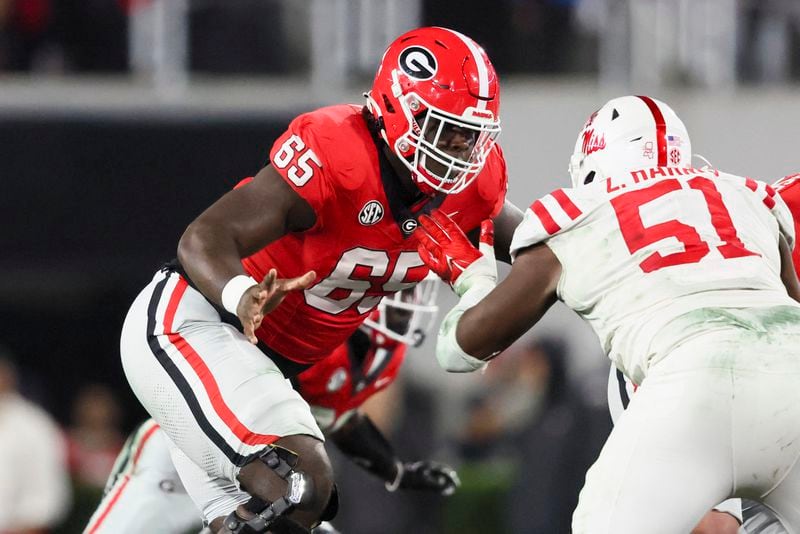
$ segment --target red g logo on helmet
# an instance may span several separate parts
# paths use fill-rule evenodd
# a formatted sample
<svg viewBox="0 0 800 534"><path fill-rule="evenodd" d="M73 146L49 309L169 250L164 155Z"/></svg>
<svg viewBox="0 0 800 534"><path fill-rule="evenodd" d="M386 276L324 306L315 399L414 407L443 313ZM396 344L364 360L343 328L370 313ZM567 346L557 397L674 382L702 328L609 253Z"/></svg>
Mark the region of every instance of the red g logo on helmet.
<svg viewBox="0 0 800 534"><path fill-rule="evenodd" d="M483 50L471 39L455 31L443 28L429 27L410 31L396 39L386 50L367 98L368 109L376 119L381 137L409 170L416 184L426 194L437 192L456 193L467 187L481 171L500 131L499 108L499 85L494 68Z"/></svg>

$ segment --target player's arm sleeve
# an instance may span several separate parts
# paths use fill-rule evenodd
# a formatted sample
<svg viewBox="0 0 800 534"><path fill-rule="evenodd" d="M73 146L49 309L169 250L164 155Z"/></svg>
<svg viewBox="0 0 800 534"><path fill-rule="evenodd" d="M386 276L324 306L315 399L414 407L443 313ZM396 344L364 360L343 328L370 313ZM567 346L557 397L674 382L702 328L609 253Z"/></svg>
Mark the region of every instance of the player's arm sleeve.
<svg viewBox="0 0 800 534"><path fill-rule="evenodd" d="M483 193L488 197L489 203L491 210L489 218L494 218L498 216L503 209L507 194L508 188L508 178L506 162L501 147L496 143L492 150L498 155L497 162L497 170L493 171L497 174L496 179L491 181L490 189L487 193Z"/></svg>
<svg viewBox="0 0 800 534"><path fill-rule="evenodd" d="M306 114L298 117L291 122L287 130L275 141L270 152L270 164L292 189L312 207L317 217L316 227L323 225L323 207L333 194L334 189L329 182L328 167L325 162L325 149L318 141L318 130L322 127L315 122L312 115Z"/></svg>
<svg viewBox="0 0 800 534"><path fill-rule="evenodd" d="M581 198L581 192L575 189L558 189L533 202L525 212L523 219L515 231L511 243L510 254L513 261L521 250L547 240L552 237L574 226L584 217L586 203ZM578 207L584 205L584 210Z"/></svg>
<svg viewBox="0 0 800 534"><path fill-rule="evenodd" d="M540 220L529 207L525 212L522 221L513 234L512 241L510 247L510 254L513 261L521 250L541 242L549 238L550 234L545 230Z"/></svg>
<svg viewBox="0 0 800 534"><path fill-rule="evenodd" d="M468 205L470 209L461 209L453 218L468 236L473 243L477 246L481 223L485 220L497 218L505 210L508 185L506 165L500 146L495 144L487 162L475 183L458 195L465 195L464 204ZM496 223L495 231L497 236L498 227Z"/></svg>
<svg viewBox="0 0 800 534"><path fill-rule="evenodd" d="M392 446L367 415L355 410L338 429L331 433L329 437L343 453L360 466L385 481L392 481L397 476L399 461Z"/></svg>

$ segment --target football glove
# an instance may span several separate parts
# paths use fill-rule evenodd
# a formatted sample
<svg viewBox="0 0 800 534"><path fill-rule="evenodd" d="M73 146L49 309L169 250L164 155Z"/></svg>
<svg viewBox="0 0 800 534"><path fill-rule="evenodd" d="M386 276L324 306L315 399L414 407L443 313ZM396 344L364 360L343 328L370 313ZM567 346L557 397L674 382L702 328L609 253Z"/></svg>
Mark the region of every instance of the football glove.
<svg viewBox="0 0 800 534"><path fill-rule="evenodd" d="M495 283L497 276L494 254L494 227L491 220L484 220L481 225L479 248L475 248L458 225L443 212L437 209L432 211L431 216L422 215L419 219L420 227L415 231L418 241L418 253L427 266L443 280L451 284L456 293L460 296L467 291L476 277L491 279L492 286ZM465 276L466 271L470 272Z"/></svg>
<svg viewBox="0 0 800 534"><path fill-rule="evenodd" d="M452 495L461 483L456 471L448 465L431 461L412 462L398 463L397 475L394 481L385 483L387 490L394 491L398 489L425 490L432 491L445 496Z"/></svg>

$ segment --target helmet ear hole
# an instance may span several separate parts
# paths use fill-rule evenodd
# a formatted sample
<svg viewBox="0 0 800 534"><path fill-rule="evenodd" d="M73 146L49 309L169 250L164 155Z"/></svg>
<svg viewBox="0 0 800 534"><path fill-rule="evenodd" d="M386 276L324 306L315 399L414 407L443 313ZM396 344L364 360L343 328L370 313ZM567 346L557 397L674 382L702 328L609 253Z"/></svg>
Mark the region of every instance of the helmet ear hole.
<svg viewBox="0 0 800 534"><path fill-rule="evenodd" d="M391 113L395 113L395 110L392 104L388 98L385 94L382 94L382 99L386 110Z"/></svg>
<svg viewBox="0 0 800 534"><path fill-rule="evenodd" d="M583 184L585 185L590 183L594 180L596 173L595 171L590 171L586 176L584 179Z"/></svg>

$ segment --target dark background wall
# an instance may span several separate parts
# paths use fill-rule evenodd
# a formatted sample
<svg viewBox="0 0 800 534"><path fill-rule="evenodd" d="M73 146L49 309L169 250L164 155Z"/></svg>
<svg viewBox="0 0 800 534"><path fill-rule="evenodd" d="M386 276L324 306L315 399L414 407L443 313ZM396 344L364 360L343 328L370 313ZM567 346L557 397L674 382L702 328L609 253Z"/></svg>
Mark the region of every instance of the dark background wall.
<svg viewBox="0 0 800 534"><path fill-rule="evenodd" d="M87 116L22 114L0 118L0 343L13 350L29 377L24 387L60 419L66 422L71 397L84 383L103 382L115 387L127 416L126 427L145 415L127 386L119 361L118 336L128 305L161 264L175 256L176 243L186 225L202 210L241 179L258 171L266 160L272 143L299 109L285 114L254 116L118 113Z"/></svg>

